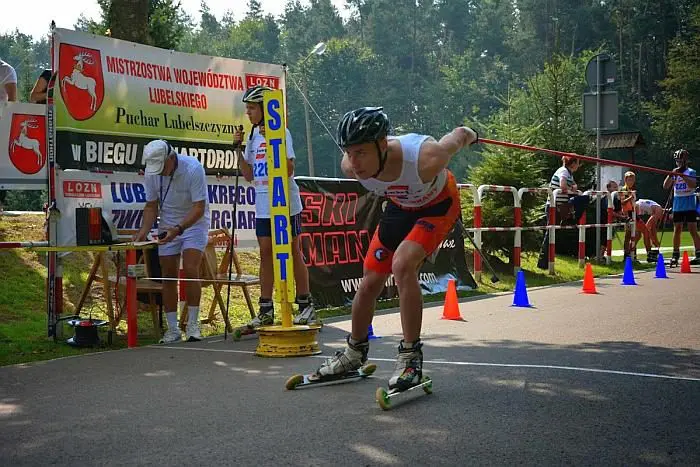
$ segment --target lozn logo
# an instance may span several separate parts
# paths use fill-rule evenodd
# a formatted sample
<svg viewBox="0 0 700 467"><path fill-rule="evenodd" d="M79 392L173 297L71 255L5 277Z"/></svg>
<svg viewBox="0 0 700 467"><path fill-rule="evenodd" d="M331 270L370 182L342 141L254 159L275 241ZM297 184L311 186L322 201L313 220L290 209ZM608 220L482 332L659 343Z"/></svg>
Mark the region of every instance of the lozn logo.
<svg viewBox="0 0 700 467"><path fill-rule="evenodd" d="M250 88L257 85L269 87L273 89L279 89L279 84L280 78L276 76L266 75L251 74L245 73L246 84L246 88Z"/></svg>
<svg viewBox="0 0 700 467"><path fill-rule="evenodd" d="M62 97L69 114L76 120L86 120L92 117L100 107L104 98L104 82L101 57L100 51L70 44L61 43L59 54L59 71L58 75Z"/></svg>
<svg viewBox="0 0 700 467"><path fill-rule="evenodd" d="M13 114L11 123L8 152L10 160L15 167L21 172L29 175L34 174L40 171L44 165L46 160L46 130L45 117L36 115L26 114Z"/></svg>

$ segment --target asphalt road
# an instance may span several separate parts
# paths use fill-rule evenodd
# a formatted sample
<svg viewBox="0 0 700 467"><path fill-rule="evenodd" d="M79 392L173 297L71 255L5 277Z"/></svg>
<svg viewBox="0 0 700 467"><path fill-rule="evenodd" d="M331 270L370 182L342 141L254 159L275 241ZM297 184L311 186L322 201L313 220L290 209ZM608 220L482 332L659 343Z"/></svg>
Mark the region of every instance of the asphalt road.
<svg viewBox="0 0 700 467"><path fill-rule="evenodd" d="M599 295L580 294L581 283L528 290L533 308L512 308L512 294L464 301L459 306L465 322L441 320L442 307L425 308L423 329L425 372L434 379L434 394L426 395L419 391L403 394L392 410L384 413L374 401L375 390L389 378L400 335L400 319L396 311L376 316L372 327L381 338L373 341L369 356L380 368L370 380L286 392L284 384L289 375L311 371L322 362L319 358L268 359L252 356L257 340L253 337L238 343L215 338L198 343L148 347L0 368L0 466L41 465L360 465L700 465L700 269L693 274L671 272L668 280L653 279L653 272L637 274L638 287L621 286L619 277L597 280ZM328 322L319 338L325 357L342 347L349 321Z"/></svg>

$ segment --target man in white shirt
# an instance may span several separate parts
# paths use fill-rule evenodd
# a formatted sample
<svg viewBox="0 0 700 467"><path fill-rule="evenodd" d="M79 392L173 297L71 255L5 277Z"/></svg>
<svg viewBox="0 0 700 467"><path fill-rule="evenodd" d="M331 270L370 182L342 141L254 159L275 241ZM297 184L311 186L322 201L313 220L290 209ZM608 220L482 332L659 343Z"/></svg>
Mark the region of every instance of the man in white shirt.
<svg viewBox="0 0 700 467"><path fill-rule="evenodd" d="M203 253L207 245L210 219L206 177L204 169L197 159L184 155L178 155L166 140L154 140L144 147L146 205L144 209L142 227L133 240L138 241L145 240L159 213L158 231L159 244L158 251L163 278L178 278L181 253L184 273L187 279L200 279L200 269ZM173 343L181 340L181 333L178 327L177 316L178 291L176 281L165 281L163 285L163 302L166 312L168 329L163 338L162 343ZM199 309L201 294L201 282L187 282L185 289L188 308L187 340L191 342L202 340L199 325Z"/></svg>
<svg viewBox="0 0 700 467"><path fill-rule="evenodd" d="M3 105L8 101L12 102L17 100L17 77L14 68L0 58L0 118L2 118L4 111ZM4 208L4 204L7 192L4 190L0 190L0 212L2 212Z"/></svg>
<svg viewBox="0 0 700 467"><path fill-rule="evenodd" d="M13 67L1 59L0 60L0 104L7 102L12 102L17 100L17 76Z"/></svg>

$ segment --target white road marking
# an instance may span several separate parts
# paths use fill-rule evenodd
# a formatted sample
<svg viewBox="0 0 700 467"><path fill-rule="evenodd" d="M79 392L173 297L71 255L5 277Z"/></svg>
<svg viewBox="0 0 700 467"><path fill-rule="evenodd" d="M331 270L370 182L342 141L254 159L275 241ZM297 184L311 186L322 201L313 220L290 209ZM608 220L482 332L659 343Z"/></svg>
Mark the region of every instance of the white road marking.
<svg viewBox="0 0 700 467"><path fill-rule="evenodd" d="M674 380L700 382L700 378L635 372L603 369L554 365L522 364L450 361L440 360L425 360L424 363L440 365L467 366L499 367L510 368L522 368L545 369L569 371L607 374ZM216 349L185 346L153 346L150 348L161 349L167 349L197 351L229 353L233 353L255 355L254 351L237 350L227 349ZM395 362L395 359L381 358L372 358L371 362ZM321 359L326 359L330 356L318 355L314 355L310 357Z"/></svg>

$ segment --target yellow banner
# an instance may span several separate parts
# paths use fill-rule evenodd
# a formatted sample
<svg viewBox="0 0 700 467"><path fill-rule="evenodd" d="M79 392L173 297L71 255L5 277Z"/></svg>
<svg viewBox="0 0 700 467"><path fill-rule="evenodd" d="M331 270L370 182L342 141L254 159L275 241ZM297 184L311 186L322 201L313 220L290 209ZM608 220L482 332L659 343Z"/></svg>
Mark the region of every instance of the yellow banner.
<svg viewBox="0 0 700 467"><path fill-rule="evenodd" d="M291 326L291 302L295 296L295 287L293 270L292 243L290 220L289 179L286 146L286 127L283 97L283 92L279 90L265 91L263 101L267 161L268 171L268 185L271 221L273 252L273 263L275 286L275 294L278 302L282 303L282 318L283 326ZM286 284L286 302L282 291Z"/></svg>

